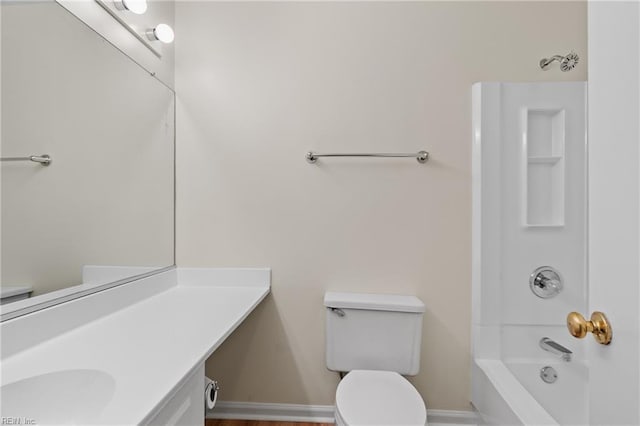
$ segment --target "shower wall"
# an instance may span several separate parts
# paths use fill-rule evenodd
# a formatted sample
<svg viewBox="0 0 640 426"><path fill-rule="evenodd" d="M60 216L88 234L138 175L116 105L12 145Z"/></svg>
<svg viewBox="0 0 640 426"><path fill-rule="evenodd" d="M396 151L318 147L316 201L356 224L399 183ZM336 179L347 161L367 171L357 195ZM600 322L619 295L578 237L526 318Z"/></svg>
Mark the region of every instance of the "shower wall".
<svg viewBox="0 0 640 426"><path fill-rule="evenodd" d="M473 162L473 351L475 359L501 360L526 389L544 406L543 399L567 393L584 396L576 399L573 409L545 407L551 413L567 422L584 423L586 410L576 409L586 401L587 370L584 353L584 342L571 337L564 325L568 312L587 310L586 249L587 245L586 186L586 84L582 82L568 83L480 83L473 86L474 132ZM547 365L558 365L559 357L543 350L538 344L542 337L548 337L573 351L573 361L563 365L558 383L544 384L539 376L540 369ZM541 298L533 292L541 290L541 285L531 281L535 269L546 266L554 268L560 275L562 288L555 297ZM540 383L548 386L541 392Z"/></svg>

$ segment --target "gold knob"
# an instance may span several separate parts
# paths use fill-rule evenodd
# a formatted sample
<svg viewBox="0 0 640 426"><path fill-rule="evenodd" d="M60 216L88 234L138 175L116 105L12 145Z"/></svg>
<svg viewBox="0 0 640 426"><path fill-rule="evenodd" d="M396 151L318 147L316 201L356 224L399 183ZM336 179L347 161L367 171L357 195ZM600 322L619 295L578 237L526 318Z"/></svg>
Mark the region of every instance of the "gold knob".
<svg viewBox="0 0 640 426"><path fill-rule="evenodd" d="M592 333L597 342L604 345L608 345L612 339L612 329L608 320L604 313L596 311L591 314L591 320L587 321L579 312L571 312L567 317L567 327L572 336L579 338L583 338L590 332Z"/></svg>

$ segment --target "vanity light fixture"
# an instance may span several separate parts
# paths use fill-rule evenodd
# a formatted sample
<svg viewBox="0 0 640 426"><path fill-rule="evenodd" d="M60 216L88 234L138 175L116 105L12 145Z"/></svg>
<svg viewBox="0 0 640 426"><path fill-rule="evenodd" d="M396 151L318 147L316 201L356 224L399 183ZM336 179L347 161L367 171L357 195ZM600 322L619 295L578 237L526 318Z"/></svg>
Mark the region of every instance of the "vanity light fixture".
<svg viewBox="0 0 640 426"><path fill-rule="evenodd" d="M114 0L114 4L117 10L127 10L133 13L138 14L144 14L147 10L147 0Z"/></svg>
<svg viewBox="0 0 640 426"><path fill-rule="evenodd" d="M172 43L174 40L174 31L169 25L165 24L158 24L156 27L147 31L146 34L149 40L154 41L158 40L164 43Z"/></svg>

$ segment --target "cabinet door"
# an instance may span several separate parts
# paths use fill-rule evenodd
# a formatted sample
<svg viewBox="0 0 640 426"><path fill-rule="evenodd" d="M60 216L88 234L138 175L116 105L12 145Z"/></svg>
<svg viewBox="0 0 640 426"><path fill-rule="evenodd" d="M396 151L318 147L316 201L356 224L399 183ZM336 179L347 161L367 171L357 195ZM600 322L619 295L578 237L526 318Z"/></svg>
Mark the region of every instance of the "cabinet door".
<svg viewBox="0 0 640 426"><path fill-rule="evenodd" d="M202 426L204 422L204 364L201 364L191 373L184 384L152 418L148 424L153 425L163 425L172 426L176 425L185 426Z"/></svg>

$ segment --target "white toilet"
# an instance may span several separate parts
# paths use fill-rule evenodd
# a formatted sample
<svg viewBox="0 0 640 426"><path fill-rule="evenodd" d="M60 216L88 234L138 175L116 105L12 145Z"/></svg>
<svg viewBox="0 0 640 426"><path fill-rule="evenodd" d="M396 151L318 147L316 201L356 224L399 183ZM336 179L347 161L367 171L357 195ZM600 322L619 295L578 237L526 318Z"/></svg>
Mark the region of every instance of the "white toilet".
<svg viewBox="0 0 640 426"><path fill-rule="evenodd" d="M331 370L348 373L340 382L337 389L335 414L336 424L341 426L396 425L426 425L426 407L419 393L402 375L416 375L419 370L422 324L425 306L417 297L396 295L328 292L325 296L324 303L326 310L326 353L327 367Z"/></svg>

